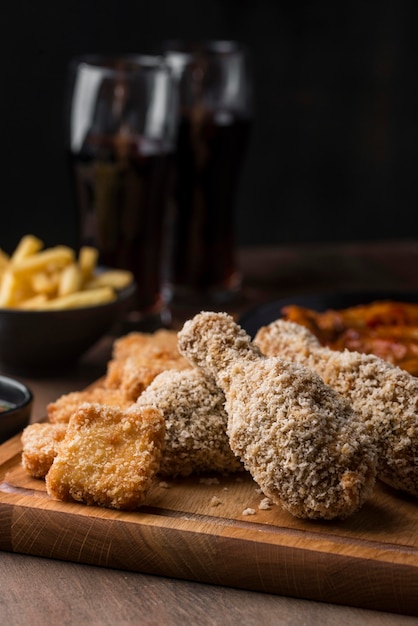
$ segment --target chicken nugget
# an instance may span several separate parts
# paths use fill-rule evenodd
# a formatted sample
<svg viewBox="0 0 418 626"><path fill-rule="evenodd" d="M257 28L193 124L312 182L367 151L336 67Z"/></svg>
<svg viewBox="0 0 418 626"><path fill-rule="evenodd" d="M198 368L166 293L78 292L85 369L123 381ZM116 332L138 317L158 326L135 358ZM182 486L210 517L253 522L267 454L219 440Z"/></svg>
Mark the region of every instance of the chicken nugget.
<svg viewBox="0 0 418 626"><path fill-rule="evenodd" d="M112 358L119 360L123 360L127 357L155 349L178 355L177 344L177 332L165 329L159 329L153 333L133 332L129 333L118 338L114 341L112 352Z"/></svg>
<svg viewBox="0 0 418 626"><path fill-rule="evenodd" d="M97 403L108 406L119 406L123 408L128 406L133 403L126 398L124 393L120 390L116 389L109 389L101 387L95 387L95 388L72 392L63 395L53 402L47 404L47 416L50 423L68 423L72 415L84 402Z"/></svg>
<svg viewBox="0 0 418 626"><path fill-rule="evenodd" d="M44 478L49 470L58 451L59 446L65 436L67 428L66 424L35 423L27 426L23 431L21 436L22 448L22 465L29 475L35 478Z"/></svg>
<svg viewBox="0 0 418 626"><path fill-rule="evenodd" d="M174 331L160 330L152 334L134 332L115 340L112 357L108 364L104 385L108 388L119 389L129 400L136 401L139 396L158 374L168 369L183 370L191 367L178 351L177 344L177 335Z"/></svg>
<svg viewBox="0 0 418 626"><path fill-rule="evenodd" d="M143 502L159 468L164 441L165 429L164 419L160 411L151 407L142 407L134 405L126 409L92 403L83 403L72 416L67 427L67 431L52 465L45 479L48 494L54 498L65 501L76 501L115 509L130 510L138 508Z"/></svg>
<svg viewBox="0 0 418 626"><path fill-rule="evenodd" d="M203 312L186 322L178 336L180 353L213 377L226 396L225 408L228 415L227 431L232 450L239 456L265 495L297 517L313 519L343 519L357 511L372 493L376 474L376 449L366 426L355 414L350 405L315 373L305 367L277 358L264 356L243 329L226 313Z"/></svg>
<svg viewBox="0 0 418 626"><path fill-rule="evenodd" d="M193 473L214 472L225 473L243 471L243 465L231 450L226 430L228 418L224 408L225 396L213 380L196 368L184 371L167 371L158 375L138 399L137 405L155 405L164 415L166 427L165 448L161 462L159 474L168 477L187 476Z"/></svg>

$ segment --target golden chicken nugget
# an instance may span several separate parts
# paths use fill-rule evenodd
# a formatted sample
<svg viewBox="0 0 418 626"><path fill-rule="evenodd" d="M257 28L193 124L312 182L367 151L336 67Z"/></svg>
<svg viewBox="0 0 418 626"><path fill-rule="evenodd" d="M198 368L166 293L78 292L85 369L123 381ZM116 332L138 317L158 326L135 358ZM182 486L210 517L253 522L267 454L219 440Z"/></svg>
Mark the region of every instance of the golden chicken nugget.
<svg viewBox="0 0 418 626"><path fill-rule="evenodd" d="M132 510L138 508L143 502L159 468L165 436L165 423L162 414L156 408L132 406L125 410L118 407L104 406L97 403L84 403L71 417L64 440L45 479L48 494L54 498L65 501L78 501L86 504L124 510Z"/></svg>
<svg viewBox="0 0 418 626"><path fill-rule="evenodd" d="M122 391L115 389L111 389L100 387L72 392L63 395L53 402L47 404L47 416L50 423L68 423L72 415L77 411L81 404L86 402L93 403L97 403L108 406L118 406L124 408L133 403L126 399Z"/></svg>
<svg viewBox="0 0 418 626"><path fill-rule="evenodd" d="M191 367L187 360L179 352L177 346L177 332L168 330L160 330L152 334L134 332L120 338L114 342L112 359L108 364L107 372L104 385L109 388L119 389L125 394L126 398L135 401L156 376L162 372L168 370L182 371Z"/></svg>
<svg viewBox="0 0 418 626"><path fill-rule="evenodd" d="M22 465L29 475L35 478L44 478L49 470L58 451L59 446L65 436L67 427L66 424L35 423L29 425L23 430L21 438L22 446Z"/></svg>

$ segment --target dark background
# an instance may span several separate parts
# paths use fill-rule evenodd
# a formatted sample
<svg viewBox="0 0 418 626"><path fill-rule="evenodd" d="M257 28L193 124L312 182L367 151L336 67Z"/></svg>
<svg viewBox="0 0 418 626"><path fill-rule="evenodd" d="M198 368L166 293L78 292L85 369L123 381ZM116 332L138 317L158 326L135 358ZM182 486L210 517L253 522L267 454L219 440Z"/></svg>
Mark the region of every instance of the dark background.
<svg viewBox="0 0 418 626"><path fill-rule="evenodd" d="M147 52L163 39L233 38L245 42L252 52L256 92L255 121L239 194L237 212L238 243L246 245L417 237L417 182L418 102L416 68L418 3L411 0L356 2L323 1L289 2L270 0L193 0L115 1L63 0L56 2L17 0L13 3L2 3L2 48L1 133L2 151L0 247L10 252L24 233L35 233L49 245L61 243L75 244L75 222L64 153L63 103L66 67L71 57L84 52Z"/></svg>

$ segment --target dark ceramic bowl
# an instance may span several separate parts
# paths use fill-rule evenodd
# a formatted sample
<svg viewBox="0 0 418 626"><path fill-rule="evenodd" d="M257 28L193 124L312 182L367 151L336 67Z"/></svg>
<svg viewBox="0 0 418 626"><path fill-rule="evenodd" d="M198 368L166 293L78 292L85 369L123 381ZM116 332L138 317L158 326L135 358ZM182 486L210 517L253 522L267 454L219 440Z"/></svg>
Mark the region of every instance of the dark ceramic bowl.
<svg viewBox="0 0 418 626"><path fill-rule="evenodd" d="M36 311L0 308L0 368L7 373L40 376L68 369L74 365L84 353L96 343L122 316L135 292L135 285L133 284L119 291L116 300L102 305L64 310Z"/></svg>
<svg viewBox="0 0 418 626"><path fill-rule="evenodd" d="M0 376L0 443L6 440L22 431L29 423L33 401L33 397L32 393L28 387L22 383L14 379L8 377Z"/></svg>

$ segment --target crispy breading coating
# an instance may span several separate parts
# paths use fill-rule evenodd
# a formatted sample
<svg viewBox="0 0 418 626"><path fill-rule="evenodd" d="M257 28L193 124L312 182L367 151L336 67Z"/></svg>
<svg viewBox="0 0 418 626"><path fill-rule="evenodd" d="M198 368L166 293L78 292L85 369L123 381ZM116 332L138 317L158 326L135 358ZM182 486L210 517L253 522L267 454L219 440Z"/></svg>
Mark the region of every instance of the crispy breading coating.
<svg viewBox="0 0 418 626"><path fill-rule="evenodd" d="M132 332L122 336L114 341L112 355L113 358L122 360L139 352L157 349L157 351L161 350L166 353L170 353L178 356L177 343L177 332L165 329L160 329L152 333Z"/></svg>
<svg viewBox="0 0 418 626"><path fill-rule="evenodd" d="M279 319L268 326L261 328L255 338L255 342L266 355L279 355L283 358L300 363L315 371L332 387L347 398L363 421L374 434L379 453L378 458L378 478L393 487L418 497L418 379L402 369L385 361L374 355L348 351L339 352L326 347L322 347L317 338L304 327L298 324Z"/></svg>
<svg viewBox="0 0 418 626"><path fill-rule="evenodd" d="M179 354L177 346L177 332L162 329L152 334L134 332L119 338L114 343L112 358L108 364L104 385L108 388L119 389L129 400L136 401L139 396L158 374L166 370L172 369L180 371L190 367L187 361Z"/></svg>
<svg viewBox="0 0 418 626"><path fill-rule="evenodd" d="M102 387L97 387L80 391L76 391L64 394L54 401L47 405L47 416L50 423L68 423L72 415L84 402L95 403L110 406L119 406L123 408L133 404L133 401L129 400L121 390L117 389L110 389Z"/></svg>
<svg viewBox="0 0 418 626"><path fill-rule="evenodd" d="M23 431L21 436L22 448L22 465L29 475L36 478L44 478L49 470L58 451L59 446L66 434L67 424L34 423L27 426Z"/></svg>
<svg viewBox="0 0 418 626"><path fill-rule="evenodd" d="M83 403L70 419L65 437L59 447L58 453L45 479L48 494L57 499L67 501L73 500L87 504L126 510L136 509L142 504L159 468L164 441L165 429L164 419L160 411L152 407L141 407L134 405L124 410L118 407L104 406L97 403Z"/></svg>
<svg viewBox="0 0 418 626"><path fill-rule="evenodd" d="M301 365L289 363L279 358L266 358L246 333L225 313L202 312L187 322L179 333L179 349L182 354L214 378L226 396L227 427L231 448L242 460L265 495L297 517L317 519L345 518L359 509L372 492L376 471L376 450L364 424L355 415L350 405L317 375Z"/></svg>
<svg viewBox="0 0 418 626"><path fill-rule="evenodd" d="M175 477L211 471L224 473L242 471L243 465L231 450L226 430L228 418L224 408L225 396L212 379L206 376L199 370L195 368L184 371L166 371L157 376L138 399L137 405L155 405L164 415L166 427L165 446L159 473L164 476Z"/></svg>

